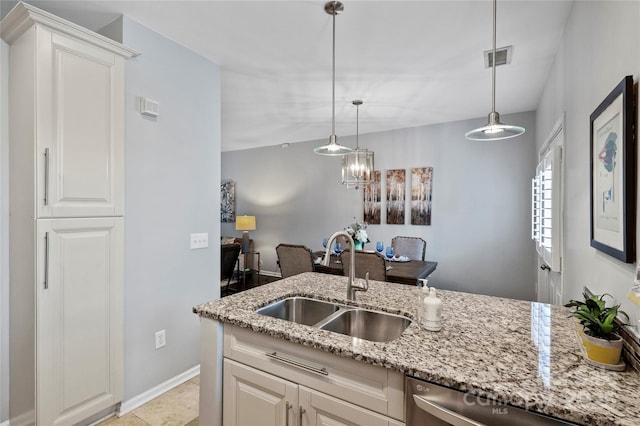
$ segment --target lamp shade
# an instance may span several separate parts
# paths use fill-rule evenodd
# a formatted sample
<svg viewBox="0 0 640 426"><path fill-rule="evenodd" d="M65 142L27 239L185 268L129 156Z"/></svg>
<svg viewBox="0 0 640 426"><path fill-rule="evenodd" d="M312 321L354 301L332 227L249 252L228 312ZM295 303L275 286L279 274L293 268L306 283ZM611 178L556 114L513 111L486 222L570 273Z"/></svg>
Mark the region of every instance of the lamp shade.
<svg viewBox="0 0 640 426"><path fill-rule="evenodd" d="M256 220L255 216L249 216L246 215L242 216L236 216L236 230L245 231L251 231L256 229Z"/></svg>

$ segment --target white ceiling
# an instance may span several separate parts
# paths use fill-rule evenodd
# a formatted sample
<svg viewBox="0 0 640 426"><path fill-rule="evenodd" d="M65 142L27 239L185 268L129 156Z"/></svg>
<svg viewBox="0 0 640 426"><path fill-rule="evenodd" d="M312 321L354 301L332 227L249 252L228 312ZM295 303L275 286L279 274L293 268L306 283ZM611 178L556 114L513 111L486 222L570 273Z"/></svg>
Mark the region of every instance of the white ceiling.
<svg viewBox="0 0 640 426"><path fill-rule="evenodd" d="M139 22L219 64L222 70L222 151L329 138L331 131L331 68L332 16L324 12L324 1L49 1L28 2L95 31L123 14ZM354 1L344 0L344 13L336 17L336 134L340 137L355 134L355 108L350 101L361 98L359 126L361 134L486 116L491 110L491 70L484 68L483 52L492 46L492 2L483 0L413 1ZM535 110L556 52L573 3L568 0L500 0L497 9L497 46L513 45L513 63L497 68L496 110L502 114ZM2 13L6 14L13 2L2 1Z"/></svg>

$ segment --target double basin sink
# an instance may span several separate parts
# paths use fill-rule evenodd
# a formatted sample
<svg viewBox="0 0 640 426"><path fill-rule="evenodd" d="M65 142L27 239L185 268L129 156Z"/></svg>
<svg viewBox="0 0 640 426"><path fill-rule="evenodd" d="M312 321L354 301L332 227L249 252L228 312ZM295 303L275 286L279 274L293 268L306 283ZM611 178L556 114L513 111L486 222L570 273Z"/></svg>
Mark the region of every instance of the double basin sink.
<svg viewBox="0 0 640 426"><path fill-rule="evenodd" d="M257 310L256 313L305 325L311 326L361 339L377 342L387 342L397 339L410 324L411 320L402 316L361 308L304 297L291 297L271 303Z"/></svg>

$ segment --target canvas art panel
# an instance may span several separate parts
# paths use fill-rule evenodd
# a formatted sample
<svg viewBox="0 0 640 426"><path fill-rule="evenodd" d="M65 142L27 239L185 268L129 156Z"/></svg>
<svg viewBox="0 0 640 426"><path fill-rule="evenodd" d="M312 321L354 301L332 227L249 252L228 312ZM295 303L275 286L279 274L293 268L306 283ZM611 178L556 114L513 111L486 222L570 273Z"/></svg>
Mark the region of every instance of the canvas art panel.
<svg viewBox="0 0 640 426"><path fill-rule="evenodd" d="M235 222L235 183L230 180L226 180L221 182L221 204L220 206L221 222Z"/></svg>
<svg viewBox="0 0 640 426"><path fill-rule="evenodd" d="M373 181L370 185L365 185L363 192L363 209L364 215L363 219L365 223L372 224L381 224L381 171L373 171L372 175Z"/></svg>
<svg viewBox="0 0 640 426"><path fill-rule="evenodd" d="M386 183L387 218L387 224L405 224L405 205L406 171L403 169L396 169L394 170L387 170Z"/></svg>
<svg viewBox="0 0 640 426"><path fill-rule="evenodd" d="M433 167L427 167L423 168L411 168L411 225L431 225L431 200Z"/></svg>

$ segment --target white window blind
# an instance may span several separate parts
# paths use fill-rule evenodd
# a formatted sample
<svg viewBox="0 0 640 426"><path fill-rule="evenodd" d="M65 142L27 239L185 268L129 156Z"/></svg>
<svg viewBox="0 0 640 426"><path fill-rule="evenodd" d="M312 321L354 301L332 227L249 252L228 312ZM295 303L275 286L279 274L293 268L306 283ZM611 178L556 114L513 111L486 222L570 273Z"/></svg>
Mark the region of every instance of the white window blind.
<svg viewBox="0 0 640 426"><path fill-rule="evenodd" d="M532 180L532 216L531 237L535 241L537 251L547 265L555 272L560 272L560 206L561 150L560 146L552 146L538 165L536 169L536 175Z"/></svg>

